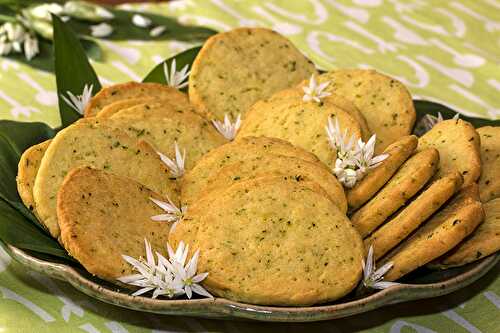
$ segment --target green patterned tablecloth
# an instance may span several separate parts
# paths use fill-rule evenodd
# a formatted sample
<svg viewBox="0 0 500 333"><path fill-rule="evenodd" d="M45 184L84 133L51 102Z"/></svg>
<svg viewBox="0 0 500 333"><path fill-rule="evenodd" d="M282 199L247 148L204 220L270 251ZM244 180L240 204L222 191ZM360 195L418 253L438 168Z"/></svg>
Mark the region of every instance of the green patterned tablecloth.
<svg viewBox="0 0 500 333"><path fill-rule="evenodd" d="M500 119L500 0L437 1L415 0L286 0L277 1L183 0L161 5L141 5L132 7L176 17L183 23L207 26L219 30L245 25L270 27L286 35L321 68L328 69L339 67L372 67L396 77L406 84L415 96L440 102L469 115ZM436 299L396 305L351 318L315 324L273 324L214 321L152 315L124 310L98 302L76 291L69 285L30 271L14 262L0 249L0 332L149 332L216 331L239 332L267 331L310 332L322 331L335 332L357 331L374 332L474 332L500 332L500 270L498 266L484 278L464 290ZM54 75L4 58L0 58L0 118L27 121L43 121L55 126L59 123ZM141 79L155 63L191 45L174 41L162 42L118 42L100 41L105 57L103 62L92 62L104 84Z"/></svg>

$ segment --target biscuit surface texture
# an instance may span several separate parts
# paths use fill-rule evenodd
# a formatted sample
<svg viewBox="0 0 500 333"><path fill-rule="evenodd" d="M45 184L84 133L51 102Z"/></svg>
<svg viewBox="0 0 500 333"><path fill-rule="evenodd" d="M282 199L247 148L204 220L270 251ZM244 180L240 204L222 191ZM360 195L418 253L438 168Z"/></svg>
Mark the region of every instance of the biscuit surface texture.
<svg viewBox="0 0 500 333"><path fill-rule="evenodd" d="M221 33L209 38L205 43L194 61L189 79L189 99L199 111L222 121L226 113L234 119L239 114L244 115L248 108L257 101L269 97L277 91L294 86L316 71L314 65L286 38L271 30L260 28L240 28ZM234 64L242 64L236 68Z"/></svg>
<svg viewBox="0 0 500 333"><path fill-rule="evenodd" d="M460 119L450 119L438 123L429 131L419 138L417 150L429 148L436 148L440 154L440 158L439 169L436 177L440 177L448 172L459 171L462 175L464 179L464 187L473 183L479 178L481 171L480 144L480 138L473 126L469 123Z"/></svg>
<svg viewBox="0 0 500 333"><path fill-rule="evenodd" d="M137 182L102 171L84 167L74 169L66 176L58 195L58 216L61 229L61 237L62 243L72 257L78 260L90 273L108 281L115 282L116 278L134 273L131 266L123 260L122 255L126 255L136 258L145 258L144 238L150 242L154 251L158 251L164 255L170 227L170 223L165 221L159 222L151 220L151 216L157 215L164 212L149 199L167 200Z"/></svg>
<svg viewBox="0 0 500 333"><path fill-rule="evenodd" d="M57 193L67 173L73 168L83 166L89 166L133 179L157 192L164 196L168 196L174 202L178 202L178 191L176 182L170 178L169 170L163 163L153 148L146 142L136 140L120 130L109 127L93 120L83 119L59 132L52 141L43 158L36 178L33 194L38 215L54 237L59 237L59 227L57 222L56 205Z"/></svg>
<svg viewBox="0 0 500 333"><path fill-rule="evenodd" d="M96 117L101 118L107 118L122 110L141 104L148 103L153 103L160 100L157 98L143 97L141 98L134 98L119 100L108 105L102 108L96 115Z"/></svg>
<svg viewBox="0 0 500 333"><path fill-rule="evenodd" d="M500 127L487 126L477 129L477 131L480 136L481 146L481 153L482 171L478 182L480 194L482 202L487 202L496 198L500 198Z"/></svg>

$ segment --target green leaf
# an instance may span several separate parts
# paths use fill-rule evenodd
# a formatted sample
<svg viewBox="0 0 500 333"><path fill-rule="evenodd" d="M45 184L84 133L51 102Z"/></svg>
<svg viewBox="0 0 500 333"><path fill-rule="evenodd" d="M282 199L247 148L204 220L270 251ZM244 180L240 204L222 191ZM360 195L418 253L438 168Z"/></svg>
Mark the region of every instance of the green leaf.
<svg viewBox="0 0 500 333"><path fill-rule="evenodd" d="M83 48L77 37L71 29L55 15L51 15L54 29L54 41L55 69L58 97L62 127L66 127L81 117L81 115L66 104L61 95L67 96L68 91L76 95L81 95L86 84L93 86L93 93L102 89L97 76L90 64Z"/></svg>
<svg viewBox="0 0 500 333"><path fill-rule="evenodd" d="M101 48L98 44L98 43L93 40L89 38L84 37L80 37L80 41L85 51L86 55L90 58L95 61L102 61L103 57Z"/></svg>
<svg viewBox="0 0 500 333"><path fill-rule="evenodd" d="M51 138L55 136L56 131L44 123L40 123L34 122L30 123L5 120L0 120L0 136L4 137L14 148L20 155L28 148L36 144Z"/></svg>
<svg viewBox="0 0 500 333"><path fill-rule="evenodd" d="M174 56L167 59L154 67L154 68L143 80L143 82L150 82L167 84L164 72L164 64L166 64L168 69L170 70L171 63L175 58L176 62L176 67L178 70L182 69L185 65L189 65L190 68L197 55L201 49L201 47L195 47L184 51Z"/></svg>

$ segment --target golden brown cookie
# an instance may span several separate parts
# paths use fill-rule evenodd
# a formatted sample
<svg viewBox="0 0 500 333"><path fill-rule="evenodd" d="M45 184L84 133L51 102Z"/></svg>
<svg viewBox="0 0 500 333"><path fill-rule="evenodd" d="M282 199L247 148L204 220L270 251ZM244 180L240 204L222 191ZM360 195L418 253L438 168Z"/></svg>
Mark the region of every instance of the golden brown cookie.
<svg viewBox="0 0 500 333"><path fill-rule="evenodd" d="M199 111L221 121L226 113L234 119L239 113L244 118L247 109L259 100L267 98L277 91L294 86L316 72L314 65L287 39L274 31L262 28L239 28L226 32L220 33L209 38L205 43L194 61L189 79L189 99Z"/></svg>
<svg viewBox="0 0 500 333"><path fill-rule="evenodd" d="M136 258L145 258L145 238L151 243L153 250L165 254L166 246L171 223L165 221L159 222L150 220L152 216L163 213L162 209L152 202L150 198L166 201L166 199L142 185L128 178L123 178L103 171L84 167L71 170L65 178L58 193L57 211L61 232L62 243L68 253L82 264L88 272L101 278L113 282L119 277L134 273L131 266L123 260L122 255L126 255Z"/></svg>
<svg viewBox="0 0 500 333"><path fill-rule="evenodd" d="M412 135L403 137L390 145L381 153L390 155L374 169L370 170L365 177L352 188L347 190L347 198L349 207L354 210L360 207L375 195L396 172L401 165L408 159L417 146L417 137Z"/></svg>
<svg viewBox="0 0 500 333"><path fill-rule="evenodd" d="M149 103L154 103L160 101L158 98L143 97L141 98L134 98L119 100L108 105L102 108L96 115L96 117L101 118L108 118L120 111L140 104Z"/></svg>
<svg viewBox="0 0 500 333"><path fill-rule="evenodd" d="M460 119L450 119L438 123L429 131L419 138L418 151L429 148L436 148L440 154L440 158L439 169L436 177L440 177L445 174L456 170L460 172L464 179L464 187L473 183L479 178L481 171L480 146L480 139L478 134L471 124Z"/></svg>
<svg viewBox="0 0 500 333"><path fill-rule="evenodd" d="M500 197L500 127L487 126L476 129L480 137L481 144L480 148L481 152L482 172L478 182L479 186L480 195L482 202L487 202L493 199Z"/></svg>
<svg viewBox="0 0 500 333"><path fill-rule="evenodd" d="M388 281L394 281L416 269L439 257L453 248L474 231L484 218L484 213L481 202L479 200L479 194L476 183L467 187L462 189L454 199L442 210L434 216L420 228L409 238L402 243L381 260L381 265L389 262L393 262L393 268L385 275L384 279Z"/></svg>
<svg viewBox="0 0 500 333"><path fill-rule="evenodd" d="M365 248L368 249L373 246L374 259L378 259L384 255L393 248L415 230L457 192L462 185L463 179L459 172L455 171L435 181L409 204L405 207L393 218L378 229L364 240Z"/></svg>
<svg viewBox="0 0 500 333"><path fill-rule="evenodd" d="M406 161L396 173L380 191L369 201L352 215L351 220L363 238L367 236L385 221L391 214L395 212L401 207L420 190L435 173L439 162L439 154L437 150L431 148L416 154Z"/></svg>

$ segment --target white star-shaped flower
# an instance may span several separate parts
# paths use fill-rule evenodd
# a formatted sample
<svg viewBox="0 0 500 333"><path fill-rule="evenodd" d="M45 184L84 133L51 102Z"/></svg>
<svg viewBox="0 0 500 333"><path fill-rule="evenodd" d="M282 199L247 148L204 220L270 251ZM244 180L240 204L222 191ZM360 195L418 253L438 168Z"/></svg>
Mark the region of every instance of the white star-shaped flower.
<svg viewBox="0 0 500 333"><path fill-rule="evenodd" d="M106 23L101 23L99 24L90 26L91 31L91 35L98 38L102 37L106 37L112 34L113 32L113 27L110 25Z"/></svg>
<svg viewBox="0 0 500 333"><path fill-rule="evenodd" d="M27 35L24 41L24 51L26 59L29 61L39 53L39 46L38 41L36 37L31 35Z"/></svg>
<svg viewBox="0 0 500 333"><path fill-rule="evenodd" d="M173 231L178 223L181 221L184 215L187 211L187 206L181 206L180 208L175 205L169 198L167 198L168 202L166 202L152 198L149 199L165 211L164 212L166 213L153 216L150 218L154 221L163 221L174 222L169 231Z"/></svg>
<svg viewBox="0 0 500 333"><path fill-rule="evenodd" d="M321 103L321 99L331 95L331 93L323 91L330 83L330 81L325 82L318 85L315 78L314 74L312 74L310 79L309 82L309 86L303 88L304 93L305 93L303 97L303 101L306 102L314 101L318 103Z"/></svg>
<svg viewBox="0 0 500 333"><path fill-rule="evenodd" d="M239 129L241 125L241 114L238 114L238 115L235 122L233 124L229 117L227 113L226 113L224 117L224 122L222 122L218 120L212 120L212 123L219 133L229 140L233 140L236 136L237 132Z"/></svg>
<svg viewBox="0 0 500 333"><path fill-rule="evenodd" d="M79 113L83 115L84 111L92 96L93 84L89 85L85 84L82 94L80 95L75 96L72 92L68 91L66 92L69 97L69 99L65 96L62 93L61 96L67 105L68 105L72 108Z"/></svg>
<svg viewBox="0 0 500 333"><path fill-rule="evenodd" d="M366 261L362 260L362 265L364 273L363 284L366 288L377 289L385 289L398 284L394 282L383 281L383 276L393 267L393 263L389 262L385 264L377 270L376 269L375 262L373 256L373 246L371 245L369 249Z"/></svg>
<svg viewBox="0 0 500 333"><path fill-rule="evenodd" d="M173 178L179 178L183 176L185 171L185 160L186 150L184 149L182 155L181 153L178 145L176 141L174 144L175 154L175 160L170 159L170 158L163 154L159 152L157 152L164 164L165 163L169 169Z"/></svg>
<svg viewBox="0 0 500 333"><path fill-rule="evenodd" d="M187 64L179 71L177 71L176 61L175 57L171 63L170 70L169 69L166 62L164 64L164 73L167 84L168 85L177 89L182 89L188 85L188 81L185 80L190 76L189 65Z"/></svg>

